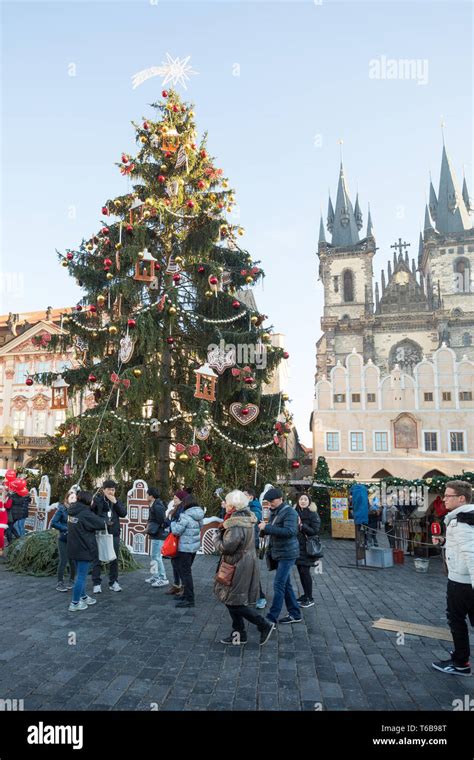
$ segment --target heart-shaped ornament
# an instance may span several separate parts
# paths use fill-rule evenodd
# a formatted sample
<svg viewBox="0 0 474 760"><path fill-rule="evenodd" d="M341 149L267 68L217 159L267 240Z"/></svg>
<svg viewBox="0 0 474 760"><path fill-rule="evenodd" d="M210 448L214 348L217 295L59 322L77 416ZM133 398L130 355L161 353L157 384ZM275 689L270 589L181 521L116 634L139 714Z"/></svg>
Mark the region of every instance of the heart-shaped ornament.
<svg viewBox="0 0 474 760"><path fill-rule="evenodd" d="M182 444L181 443L177 443L176 445L175 443L175 449L177 453L181 453L184 452L186 447Z"/></svg>
<svg viewBox="0 0 474 760"><path fill-rule="evenodd" d="M239 423L243 425L247 425L254 421L258 417L259 413L259 407L253 404L243 404L239 402L233 402L230 406L229 410L231 414ZM247 410L246 414L242 414L242 410Z"/></svg>
<svg viewBox="0 0 474 760"><path fill-rule="evenodd" d="M188 447L188 451L191 456L198 456L200 452L200 448L198 444L193 444Z"/></svg>

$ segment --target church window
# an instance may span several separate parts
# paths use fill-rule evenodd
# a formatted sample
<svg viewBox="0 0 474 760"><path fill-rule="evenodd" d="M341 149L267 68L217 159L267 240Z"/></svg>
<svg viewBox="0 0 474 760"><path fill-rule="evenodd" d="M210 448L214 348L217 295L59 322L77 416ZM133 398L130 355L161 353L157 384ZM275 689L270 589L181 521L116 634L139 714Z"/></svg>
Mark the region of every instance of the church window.
<svg viewBox="0 0 474 760"><path fill-rule="evenodd" d="M350 451L364 451L364 436L363 432L350 432Z"/></svg>
<svg viewBox="0 0 474 760"><path fill-rule="evenodd" d="M326 432L326 451L339 451L339 432Z"/></svg>
<svg viewBox="0 0 474 760"><path fill-rule="evenodd" d="M449 250L448 248L448 253L454 253L454 248L450 248Z"/></svg>
<svg viewBox="0 0 474 760"><path fill-rule="evenodd" d="M334 290L336 293L339 291L339 276L334 276L333 280Z"/></svg>
<svg viewBox="0 0 474 760"><path fill-rule="evenodd" d="M450 452L464 452L464 432L449 432L450 448Z"/></svg>
<svg viewBox="0 0 474 760"><path fill-rule="evenodd" d="M438 447L437 432L425 432L424 437L425 451L438 451Z"/></svg>
<svg viewBox="0 0 474 760"><path fill-rule="evenodd" d="M460 401L472 401L472 392L468 391L462 391L459 393L459 397Z"/></svg>
<svg viewBox="0 0 474 760"><path fill-rule="evenodd" d="M388 432L375 432L374 437L374 450L378 452L384 452L388 451Z"/></svg>
<svg viewBox="0 0 474 760"><path fill-rule="evenodd" d="M446 253L446 249L440 249L440 253L441 255Z"/></svg>
<svg viewBox="0 0 474 760"><path fill-rule="evenodd" d="M433 393L431 392L425 392L424 395L424 401L427 402L432 402L433 400Z"/></svg>
<svg viewBox="0 0 474 760"><path fill-rule="evenodd" d="M374 393L368 393L367 396L367 402L371 403L375 403L376 401L376 394Z"/></svg>
<svg viewBox="0 0 474 760"><path fill-rule="evenodd" d="M451 392L443 392L442 395L442 400L445 401L451 401Z"/></svg>
<svg viewBox="0 0 474 760"><path fill-rule="evenodd" d="M456 292L466 293L470 292L470 266L469 261L465 258L455 260L454 265L454 283Z"/></svg>
<svg viewBox="0 0 474 760"><path fill-rule="evenodd" d="M344 403L346 399L345 394L335 394L334 397L334 402L337 403Z"/></svg>
<svg viewBox="0 0 474 760"><path fill-rule="evenodd" d="M471 346L472 344L472 338L471 334L466 332L466 333L463 334L462 339L462 345L465 346Z"/></svg>
<svg viewBox="0 0 474 760"><path fill-rule="evenodd" d="M360 394L353 393L355 394L352 394L352 402L355 403L360 403L360 401L361 399Z"/></svg>
<svg viewBox="0 0 474 760"><path fill-rule="evenodd" d="M353 274L351 270L345 270L343 277L343 287L344 291L343 293L345 302L354 302L354 293Z"/></svg>
<svg viewBox="0 0 474 760"><path fill-rule="evenodd" d="M402 371L412 374L416 365L422 360L422 348L416 343L408 338L392 346L389 355L389 369L392 370L397 364Z"/></svg>

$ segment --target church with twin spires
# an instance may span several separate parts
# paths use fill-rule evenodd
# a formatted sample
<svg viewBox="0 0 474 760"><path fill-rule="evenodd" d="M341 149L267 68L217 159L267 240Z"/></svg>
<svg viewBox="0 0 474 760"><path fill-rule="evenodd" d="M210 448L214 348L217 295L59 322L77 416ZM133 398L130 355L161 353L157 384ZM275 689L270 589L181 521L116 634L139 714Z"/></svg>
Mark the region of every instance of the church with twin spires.
<svg viewBox="0 0 474 760"><path fill-rule="evenodd" d="M430 181L429 202L425 208L424 230L420 234L417 259L409 259L407 243L400 238L392 245L393 253L381 278L373 287L373 260L376 250L376 239L370 211L363 237L363 220L358 195L353 206L341 162L335 207L329 197L326 231L321 217L318 246L319 276L324 288L324 308L321 320L322 335L317 344L315 405L312 420L314 456L326 455L333 477L345 461L348 469L367 478L378 477L378 473L398 475L392 459L425 457L428 472L433 459L439 463L434 471L451 473L474 447L466 428L472 427L465 415L469 410L472 423L474 370L474 234L470 217L472 207L465 178L461 188L443 144L438 193ZM382 467L361 466L368 453L374 459L385 460ZM412 477L422 477L424 465L412 464ZM441 412L446 412L445 423L438 422Z"/></svg>

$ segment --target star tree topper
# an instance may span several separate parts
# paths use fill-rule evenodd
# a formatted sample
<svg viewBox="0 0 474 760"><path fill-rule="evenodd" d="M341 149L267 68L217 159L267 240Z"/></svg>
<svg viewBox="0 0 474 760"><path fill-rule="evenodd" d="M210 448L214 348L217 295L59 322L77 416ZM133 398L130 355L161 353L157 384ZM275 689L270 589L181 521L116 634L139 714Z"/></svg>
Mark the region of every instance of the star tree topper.
<svg viewBox="0 0 474 760"><path fill-rule="evenodd" d="M194 71L189 63L190 57L188 55L185 59L173 58L166 52L167 61L160 66L143 70L133 75L132 80L134 89L147 80L155 76L159 76L163 77L162 84L164 86L170 83L174 86L180 84L186 91L186 80L190 80L190 75L195 75L199 72Z"/></svg>

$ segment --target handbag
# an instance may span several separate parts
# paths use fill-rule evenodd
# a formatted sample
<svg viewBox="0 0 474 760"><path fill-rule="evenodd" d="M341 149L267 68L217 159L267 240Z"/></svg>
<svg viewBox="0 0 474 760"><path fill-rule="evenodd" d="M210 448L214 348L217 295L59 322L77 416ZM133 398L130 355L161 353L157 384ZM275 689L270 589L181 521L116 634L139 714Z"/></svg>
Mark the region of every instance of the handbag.
<svg viewBox="0 0 474 760"><path fill-rule="evenodd" d="M226 586L231 586L236 569L236 565L231 564L226 562L222 560L219 565L218 571L215 577L216 582Z"/></svg>
<svg viewBox="0 0 474 760"><path fill-rule="evenodd" d="M146 533L151 536L152 536L156 535L159 531L159 526L157 522L153 521L149 521L146 528Z"/></svg>
<svg viewBox="0 0 474 760"><path fill-rule="evenodd" d="M272 558L270 550L267 550L265 557L267 568L269 571L273 571L277 569L278 565L278 561Z"/></svg>
<svg viewBox="0 0 474 760"><path fill-rule="evenodd" d="M110 562L117 559L117 557L114 548L113 539L113 535L108 533L108 531L99 531L96 533L96 537L98 548L98 554L100 562Z"/></svg>
<svg viewBox="0 0 474 760"><path fill-rule="evenodd" d="M161 548L161 553L163 557L168 558L173 558L177 556L179 549L179 537L174 535L172 532L166 538Z"/></svg>
<svg viewBox="0 0 474 760"><path fill-rule="evenodd" d="M306 553L310 559L321 559L324 555L321 543L319 536L314 536L306 538Z"/></svg>

